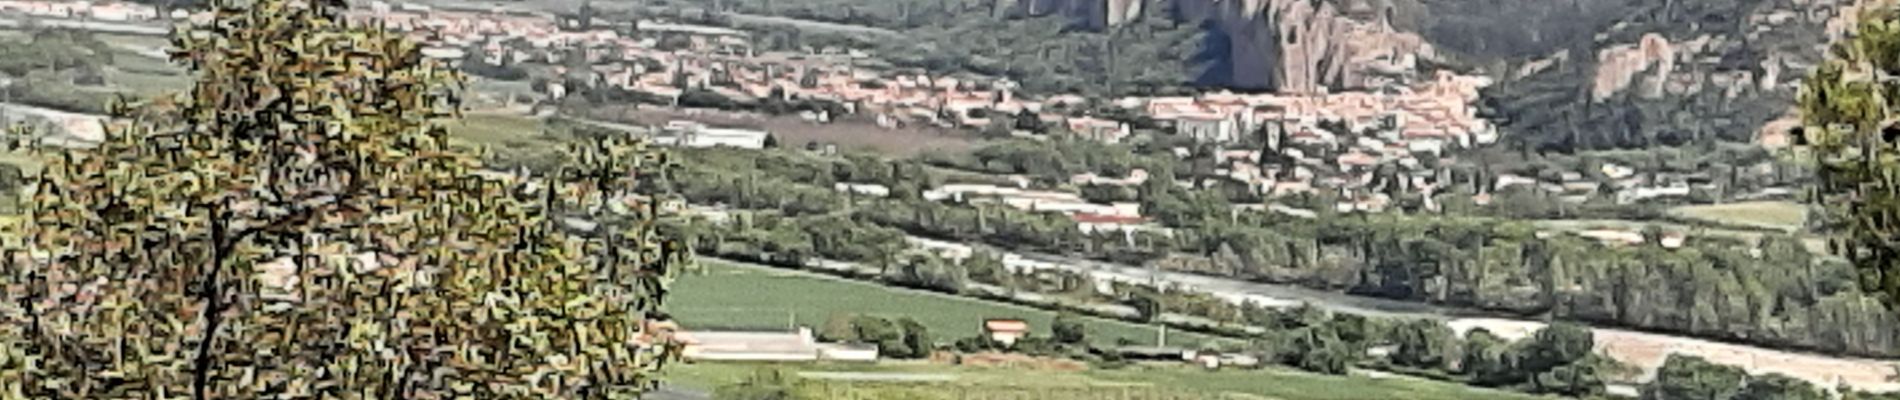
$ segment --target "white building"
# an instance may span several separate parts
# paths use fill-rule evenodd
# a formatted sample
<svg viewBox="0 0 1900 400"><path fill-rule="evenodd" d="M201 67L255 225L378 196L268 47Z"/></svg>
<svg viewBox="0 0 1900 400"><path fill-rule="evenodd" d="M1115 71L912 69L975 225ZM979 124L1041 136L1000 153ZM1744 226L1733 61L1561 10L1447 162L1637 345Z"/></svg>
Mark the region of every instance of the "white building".
<svg viewBox="0 0 1900 400"><path fill-rule="evenodd" d="M824 360L847 361L875 361L878 357L877 346L817 343L809 328L801 328L795 332L681 332L677 336L687 344L682 351L682 357L689 360L722 361L757 361L804 362Z"/></svg>
<svg viewBox="0 0 1900 400"><path fill-rule="evenodd" d="M1202 116L1197 115L1181 117L1176 123L1176 134L1184 135L1199 141L1222 143L1232 142L1238 139L1238 129L1233 120L1215 115Z"/></svg>
<svg viewBox="0 0 1900 400"><path fill-rule="evenodd" d="M763 149L770 136L769 132L753 130L724 128L714 128L700 126L685 130L671 130L667 133L653 138L653 143L658 145L690 147L694 148L729 147L747 149Z"/></svg>
<svg viewBox="0 0 1900 400"><path fill-rule="evenodd" d="M876 197L888 197L890 194L890 189L882 185L874 184L857 184L840 182L834 184L834 190L839 192L860 195Z"/></svg>

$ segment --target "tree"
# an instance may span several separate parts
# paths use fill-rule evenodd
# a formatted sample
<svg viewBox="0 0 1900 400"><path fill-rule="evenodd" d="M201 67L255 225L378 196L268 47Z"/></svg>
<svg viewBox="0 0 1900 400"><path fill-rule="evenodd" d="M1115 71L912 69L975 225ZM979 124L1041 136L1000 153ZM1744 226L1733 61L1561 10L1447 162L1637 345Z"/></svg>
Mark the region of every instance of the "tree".
<svg viewBox="0 0 1900 400"><path fill-rule="evenodd" d="M1026 109L1017 113L1013 120L1013 128L1016 130L1026 131L1036 134L1041 134L1045 133L1046 125L1042 120L1040 116Z"/></svg>
<svg viewBox="0 0 1900 400"><path fill-rule="evenodd" d="M854 321L858 338L863 342L877 345L882 353L895 357L908 357L913 351L904 340L905 332L901 327L884 318L873 316L858 316Z"/></svg>
<svg viewBox="0 0 1900 400"><path fill-rule="evenodd" d="M1057 343L1067 345L1086 345L1087 341L1087 336L1086 327L1079 318L1072 314L1066 312L1058 314L1052 323L1053 338Z"/></svg>
<svg viewBox="0 0 1900 400"><path fill-rule="evenodd" d="M1642 399L1647 400L1724 400L1733 398L1742 388L1746 374L1739 368L1714 364L1699 357L1676 354L1669 357L1658 371L1656 378L1642 388Z"/></svg>
<svg viewBox="0 0 1900 400"><path fill-rule="evenodd" d="M899 273L895 278L903 284L953 293L961 292L969 280L968 272L964 267L944 260L932 254L922 254L906 257L901 263Z"/></svg>
<svg viewBox="0 0 1900 400"><path fill-rule="evenodd" d="M0 311L0 347L35 363L0 362L0 379L26 398L259 397L288 396L406 398L632 398L651 385L657 367L677 353L659 310L675 268L691 259L687 248L652 231L648 211L614 212L604 205L626 199L635 177L665 163L642 148L602 142L571 150L578 164L556 174L509 180L478 175L479 155L451 146L439 120L457 114L459 75L420 55L419 46L394 33L344 23L340 1L218 1L215 25L185 26L175 38L176 59L197 77L188 94L144 103L114 102L105 140L96 148L62 152L49 157L35 188L27 247L11 249L0 285L6 304L25 304L19 313ZM28 252L46 253L45 261L29 264Z"/></svg>
<svg viewBox="0 0 1900 400"><path fill-rule="evenodd" d="M855 321L858 317L852 314L832 314L821 327L818 333L819 339L827 342L846 343L858 342L860 338L857 333Z"/></svg>
<svg viewBox="0 0 1900 400"><path fill-rule="evenodd" d="M598 11L591 5L591 1L583 1L578 10L576 18L579 31L584 31L591 30L593 25L594 19L598 17Z"/></svg>
<svg viewBox="0 0 1900 400"><path fill-rule="evenodd" d="M1128 298L1128 306L1134 308L1140 321L1155 321L1164 312L1162 303L1155 297L1159 296L1150 290L1139 290L1135 293L1131 293Z"/></svg>
<svg viewBox="0 0 1900 400"><path fill-rule="evenodd" d="M1540 373L1561 366L1572 364L1590 354L1595 345L1592 331L1587 327L1574 323L1558 322L1537 331L1521 351L1521 368L1530 373Z"/></svg>
<svg viewBox="0 0 1900 400"><path fill-rule="evenodd" d="M1484 329L1474 329L1466 334L1464 358L1461 364L1463 373L1471 378L1472 382L1480 385L1495 386L1513 383L1522 381L1522 373L1517 371L1509 346L1504 340Z"/></svg>
<svg viewBox="0 0 1900 400"><path fill-rule="evenodd" d="M1900 213L1900 182L1884 178L1900 171L1900 146L1900 125L1894 124L1895 106L1900 106L1900 100L1886 95L1896 88L1891 78L1900 72L1900 10L1887 7L1870 8L1860 17L1856 34L1834 46L1834 57L1821 65L1805 83L1798 100L1803 126L1795 142L1806 143L1816 168L1817 186L1814 199L1824 207L1823 224L1842 235L1843 254L1853 260L1865 292L1883 294L1889 304L1900 304L1900 242L1889 239L1900 231L1900 220L1889 217Z"/></svg>
<svg viewBox="0 0 1900 400"><path fill-rule="evenodd" d="M1577 362L1560 366L1534 376L1532 380L1533 391L1540 393L1549 393L1572 397L1587 398L1602 393L1606 388L1602 377L1606 374L1606 369L1613 367L1615 362L1605 357L1592 354Z"/></svg>
<svg viewBox="0 0 1900 400"><path fill-rule="evenodd" d="M935 347L926 327L912 318L904 317L897 322L898 327L902 330L902 340L904 344L911 352L900 356L911 358L927 358Z"/></svg>
<svg viewBox="0 0 1900 400"><path fill-rule="evenodd" d="M1455 333L1441 321L1426 319L1419 319L1404 323L1395 328L1392 339L1398 345L1391 357L1394 364L1422 368L1441 368L1446 366Z"/></svg>
<svg viewBox="0 0 1900 400"><path fill-rule="evenodd" d="M1771 373L1766 375L1750 377L1740 393L1736 395L1735 400L1819 400L1828 399L1827 395L1814 385L1809 382L1778 373Z"/></svg>
<svg viewBox="0 0 1900 400"><path fill-rule="evenodd" d="M1338 336L1331 326L1322 325L1299 330L1293 342L1293 352L1299 357L1296 365L1300 368L1314 372L1337 375L1344 375L1354 358L1350 348Z"/></svg>

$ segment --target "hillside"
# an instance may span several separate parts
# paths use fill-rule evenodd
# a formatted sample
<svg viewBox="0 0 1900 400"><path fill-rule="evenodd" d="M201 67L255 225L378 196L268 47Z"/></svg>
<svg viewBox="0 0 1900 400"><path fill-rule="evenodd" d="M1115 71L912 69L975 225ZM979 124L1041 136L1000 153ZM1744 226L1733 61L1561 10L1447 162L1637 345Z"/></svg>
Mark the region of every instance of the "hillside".
<svg viewBox="0 0 1900 400"><path fill-rule="evenodd" d="M1686 144L1700 140L1753 141L1769 122L1784 116L1803 73L1819 62L1831 32L1838 32L1858 0L1678 0L1660 1L1578 0L1532 2L1499 0L906 0L730 0L705 4L718 11L881 28L908 33L904 40L863 40L897 65L941 72L961 71L1010 76L1031 90L1123 95L1174 91L1187 88L1301 92L1377 89L1442 67L1492 77L1496 82L1485 95L1486 111L1518 145L1544 150L1625 148Z"/></svg>

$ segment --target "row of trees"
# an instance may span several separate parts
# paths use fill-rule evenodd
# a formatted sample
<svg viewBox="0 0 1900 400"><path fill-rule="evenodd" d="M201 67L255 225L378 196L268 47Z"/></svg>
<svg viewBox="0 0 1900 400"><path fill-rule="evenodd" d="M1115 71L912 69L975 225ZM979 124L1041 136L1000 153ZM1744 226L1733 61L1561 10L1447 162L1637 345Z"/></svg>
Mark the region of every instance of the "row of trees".
<svg viewBox="0 0 1900 400"><path fill-rule="evenodd" d="M1217 193L1183 190L1159 177L1138 188L1147 213L1178 229L1169 237L1153 232L1084 234L1066 217L991 205L959 205L912 199L908 191L942 181L908 162L855 158L840 161L769 153L755 158L720 161L722 170L705 174L712 185L688 184L683 188L689 199L750 208L777 209L792 216L845 210L842 219L895 230L862 229L851 241L901 233L951 240L988 243L1012 250L1087 256L1135 264L1154 262L1161 267L1245 279L1298 284L1368 295L1525 314L1549 314L1560 318L1830 352L1878 355L1900 354L1899 319L1852 284L1858 278L1846 264L1811 255L1800 240L1781 236L1749 241L1697 235L1683 249L1665 249L1652 245L1617 247L1566 235L1546 236L1529 223L1480 217L1322 214L1317 220L1236 209ZM901 188L890 198L857 198L807 184L836 181L873 181ZM1111 165L1121 161L1098 162L1083 153L1078 165ZM1659 242L1661 232L1651 231L1648 243Z"/></svg>
<svg viewBox="0 0 1900 400"><path fill-rule="evenodd" d="M839 343L858 343L875 345L879 348L881 357L904 359L927 358L937 347L925 326L909 317L904 317L893 320L877 316L840 314L831 316L817 333L820 340Z"/></svg>
<svg viewBox="0 0 1900 400"><path fill-rule="evenodd" d="M1513 387L1534 392L1576 396L1600 394L1609 375L1620 373L1621 365L1591 352L1594 345L1592 332L1581 325L1558 323L1536 332L1531 338L1513 343L1482 329L1475 329L1460 337L1440 321L1414 320L1396 326L1392 332L1393 349L1389 359L1394 365L1437 373L1450 373L1474 384L1496 387Z"/></svg>
<svg viewBox="0 0 1900 400"><path fill-rule="evenodd" d="M1751 375L1738 367L1715 364L1697 356L1671 355L1659 369L1654 379L1641 388L1641 399L1646 400L1815 400L1835 398L1821 388L1807 381L1781 374ZM1841 400L1875 400L1900 398L1900 394L1892 393L1881 394L1858 391L1843 387L1837 389Z"/></svg>

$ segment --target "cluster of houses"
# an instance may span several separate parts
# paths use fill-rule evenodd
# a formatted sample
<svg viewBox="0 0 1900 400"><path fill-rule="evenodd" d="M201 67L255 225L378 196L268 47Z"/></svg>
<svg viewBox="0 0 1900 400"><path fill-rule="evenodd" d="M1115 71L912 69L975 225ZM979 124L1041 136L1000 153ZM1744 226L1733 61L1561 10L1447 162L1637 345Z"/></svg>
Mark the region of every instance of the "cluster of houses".
<svg viewBox="0 0 1900 400"><path fill-rule="evenodd" d="M1220 168L1216 172L1269 197L1332 190L1342 196L1337 211L1382 211L1391 203L1391 194L1382 187L1392 185L1430 198L1447 180L1434 161L1453 157L1449 151L1492 143L1499 137L1495 127L1477 115L1472 103L1487 80L1440 71L1434 79L1411 86L1391 86L1382 91L1302 95L1207 95L1202 97L1151 100L1145 105L1149 116L1171 124L1177 133L1216 143L1243 145L1239 149L1219 151L1215 156ZM1376 174L1383 168L1397 170L1382 179Z"/></svg>
<svg viewBox="0 0 1900 400"><path fill-rule="evenodd" d="M652 143L658 145L696 148L727 147L745 149L762 149L766 147L771 137L769 132L750 129L715 127L691 121L671 121L656 134L651 137Z"/></svg>
<svg viewBox="0 0 1900 400"><path fill-rule="evenodd" d="M1455 157L1452 151L1496 142L1498 130L1477 114L1473 105L1488 79L1440 71L1428 79L1409 79L1370 90L1338 93L1266 94L1213 93L1187 97L1132 97L1091 100L1077 95L1020 96L1017 83L1004 79L964 75L942 76L857 67L850 59L864 54L787 54L754 52L748 31L656 21L579 23L546 13L442 10L416 5L377 2L350 15L356 20L375 20L424 42L433 57L461 59L474 50L491 64L545 63L556 76L544 88L549 97L564 97L582 86L618 88L677 101L690 91L704 91L742 102L771 99L827 102L886 127L927 126L982 128L1032 117L1053 131L1104 142L1121 142L1135 133L1134 122L1108 118L1093 111L1118 108L1165 133L1189 137L1223 148L1215 155L1219 173L1268 197L1321 191L1339 194L1338 212L1379 212L1393 205L1393 188L1432 199L1450 180L1440 161ZM1007 189L940 188L926 197L980 196L1028 210L1058 212L1073 216L1090 231L1143 225L1139 213L1052 193L1010 193ZM761 132L693 126L669 127L664 139L681 146L763 148L769 136ZM1603 191L1594 180L1555 181L1505 175L1473 198L1481 204L1489 200L1488 192L1525 184L1575 201ZM1689 194L1688 182L1644 182L1621 170L1614 171L1617 201L1628 203ZM1121 178L1077 176L1077 185L1130 184L1147 176ZM828 111L806 111L807 120L822 123L837 118ZM583 57L586 69L570 70L568 57ZM849 187L838 190L867 194L880 193L874 188Z"/></svg>

